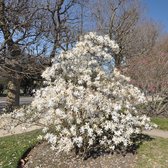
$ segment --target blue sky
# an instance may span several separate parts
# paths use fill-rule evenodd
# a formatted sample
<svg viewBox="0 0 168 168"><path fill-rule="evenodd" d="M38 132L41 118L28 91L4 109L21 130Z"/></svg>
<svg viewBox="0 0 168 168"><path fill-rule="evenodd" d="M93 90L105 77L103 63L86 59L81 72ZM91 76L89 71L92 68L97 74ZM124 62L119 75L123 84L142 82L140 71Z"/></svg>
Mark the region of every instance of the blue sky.
<svg viewBox="0 0 168 168"><path fill-rule="evenodd" d="M167 33L168 31L168 0L142 0L144 1L144 5L145 5L147 9L147 13L148 17L152 19L153 20L158 21L166 28L164 28Z"/></svg>

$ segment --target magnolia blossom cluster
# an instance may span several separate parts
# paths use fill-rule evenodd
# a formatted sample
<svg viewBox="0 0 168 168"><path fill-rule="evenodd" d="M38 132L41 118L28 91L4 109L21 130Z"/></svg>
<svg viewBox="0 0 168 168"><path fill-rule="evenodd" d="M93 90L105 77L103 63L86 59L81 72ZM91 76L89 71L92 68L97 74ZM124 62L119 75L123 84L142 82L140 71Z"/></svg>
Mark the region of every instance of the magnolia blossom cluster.
<svg viewBox="0 0 168 168"><path fill-rule="evenodd" d="M120 146L127 147L132 144L131 135L139 133L144 126L147 130L151 128L150 119L145 116L138 116L137 113L136 105L145 101L145 98L138 88L130 84L129 83L130 78L123 76L117 69L113 69L113 73L109 74L103 67L105 63L111 60L113 54L119 52L119 47L115 42L110 40L108 36L99 36L94 33L89 33L82 38L76 45L76 47L57 56L53 61L53 65L47 68L42 75L45 80L45 87L37 91L33 103L25 110L24 108L14 111L12 115L22 121L25 119L30 122L36 122L40 123L44 126L43 131L44 134L43 138L47 140L51 145L52 149L56 149L57 152L64 151L68 152L73 149L77 149L81 152L86 152L98 146L106 150L114 150Z"/></svg>

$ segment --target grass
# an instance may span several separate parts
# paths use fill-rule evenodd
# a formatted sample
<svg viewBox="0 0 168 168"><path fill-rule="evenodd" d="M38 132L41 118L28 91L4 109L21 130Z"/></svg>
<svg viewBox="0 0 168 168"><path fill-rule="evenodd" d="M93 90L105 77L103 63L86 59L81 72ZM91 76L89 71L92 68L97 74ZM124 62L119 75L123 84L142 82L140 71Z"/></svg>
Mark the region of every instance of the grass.
<svg viewBox="0 0 168 168"><path fill-rule="evenodd" d="M167 130L168 132L168 118L163 118L155 117L157 118L152 118L151 121L156 124L158 125L158 129Z"/></svg>
<svg viewBox="0 0 168 168"><path fill-rule="evenodd" d="M147 141L142 144L138 150L137 163L137 164L136 168L167 168L168 166L168 139L158 138L154 139L150 141Z"/></svg>
<svg viewBox="0 0 168 168"><path fill-rule="evenodd" d="M5 137L1 137L0 140L0 168L13 168L17 167L18 161L27 149L32 146L36 143L37 143L37 137L40 133L40 131L38 130L22 134L9 136Z"/></svg>

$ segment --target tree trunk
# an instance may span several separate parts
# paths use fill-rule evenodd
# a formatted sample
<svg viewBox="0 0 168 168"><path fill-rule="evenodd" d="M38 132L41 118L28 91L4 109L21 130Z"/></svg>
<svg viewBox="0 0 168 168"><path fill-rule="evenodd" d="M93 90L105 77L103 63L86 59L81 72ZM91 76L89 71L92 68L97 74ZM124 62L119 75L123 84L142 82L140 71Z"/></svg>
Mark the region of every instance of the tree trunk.
<svg viewBox="0 0 168 168"><path fill-rule="evenodd" d="M19 106L20 85L20 81L19 74L21 72L21 68L19 65L19 63L13 63L15 64L10 64L6 66L13 71L11 71L7 72L12 76L8 79L7 96L7 103L6 110L10 112L11 111L12 111L14 107ZM12 38L12 33L10 32L10 28L6 19L6 12L5 14L6 9L5 4L5 0L0 0L0 28L4 36L5 41L7 46L8 46L8 50L10 53L10 58L12 63L12 61L16 62L21 56L21 50L17 44L16 45L14 41ZM15 73L12 72L15 71Z"/></svg>
<svg viewBox="0 0 168 168"><path fill-rule="evenodd" d="M20 88L20 80L16 78L10 78L8 82L7 89L7 103L6 110L9 112L13 111L14 108L18 106L19 106L19 102Z"/></svg>
<svg viewBox="0 0 168 168"><path fill-rule="evenodd" d="M122 62L122 56L119 52L119 54L116 54L114 58L115 60L115 67L119 69L120 69Z"/></svg>

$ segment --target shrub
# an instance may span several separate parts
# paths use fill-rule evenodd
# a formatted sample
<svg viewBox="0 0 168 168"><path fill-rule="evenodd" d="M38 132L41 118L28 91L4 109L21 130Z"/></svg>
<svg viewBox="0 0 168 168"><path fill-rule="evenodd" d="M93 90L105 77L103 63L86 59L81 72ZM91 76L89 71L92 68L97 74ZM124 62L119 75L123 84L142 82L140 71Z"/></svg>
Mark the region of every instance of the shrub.
<svg viewBox="0 0 168 168"><path fill-rule="evenodd" d="M111 74L107 68L107 63L111 61L113 52L119 53L119 47L115 42L110 40L108 36L99 36L94 33L89 33L82 38L76 45L76 47L69 51L63 52L53 60L53 65L45 70L42 76L46 80L45 83L46 87L42 88L36 92L34 100L30 106L17 110L12 113L12 117L19 119L19 121L34 122L43 124L44 139L45 139L51 144L51 148L59 152L63 151L68 152L75 149L77 153L85 154L97 147L105 151L113 151L118 148L126 148L133 143L131 137L139 133L144 126L147 130L151 128L150 119L145 116L137 116L136 104L143 103L145 99L143 94L140 90L129 83L129 78L124 76L115 68Z"/></svg>

